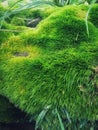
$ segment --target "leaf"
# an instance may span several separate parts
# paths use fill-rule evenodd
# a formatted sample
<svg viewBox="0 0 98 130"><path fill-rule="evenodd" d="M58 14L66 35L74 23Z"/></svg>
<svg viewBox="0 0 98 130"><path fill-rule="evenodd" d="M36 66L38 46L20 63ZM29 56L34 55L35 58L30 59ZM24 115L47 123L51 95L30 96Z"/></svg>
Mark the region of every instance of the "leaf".
<svg viewBox="0 0 98 130"><path fill-rule="evenodd" d="M88 17L90 12L92 8L92 6L96 1L97 0L92 0L92 2L86 14L85 20L86 28L88 37L89 39L89 32L88 21Z"/></svg>
<svg viewBox="0 0 98 130"><path fill-rule="evenodd" d="M84 127L87 123L87 121L85 119L80 125L80 129Z"/></svg>
<svg viewBox="0 0 98 130"><path fill-rule="evenodd" d="M36 121L35 130L37 130L41 124L46 114L50 108L52 106L48 105L50 106L45 107L41 112L38 117Z"/></svg>
<svg viewBox="0 0 98 130"><path fill-rule="evenodd" d="M70 124L71 124L71 120L69 114L65 108L64 109L64 113L65 113Z"/></svg>
<svg viewBox="0 0 98 130"><path fill-rule="evenodd" d="M60 123L61 130L65 130L62 120L58 111L57 108L55 109Z"/></svg>

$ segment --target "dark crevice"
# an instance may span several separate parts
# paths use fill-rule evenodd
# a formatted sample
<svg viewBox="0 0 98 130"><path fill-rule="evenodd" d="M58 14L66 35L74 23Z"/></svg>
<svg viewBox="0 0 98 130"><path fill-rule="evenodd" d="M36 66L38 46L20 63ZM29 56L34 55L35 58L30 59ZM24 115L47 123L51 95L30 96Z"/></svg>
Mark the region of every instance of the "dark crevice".
<svg viewBox="0 0 98 130"><path fill-rule="evenodd" d="M18 108L13 105L15 104L10 103L8 99L5 97L1 95L0 96L0 130L34 130L35 125L35 121L33 119L32 122L29 122L30 117L31 116L26 113L22 111Z"/></svg>

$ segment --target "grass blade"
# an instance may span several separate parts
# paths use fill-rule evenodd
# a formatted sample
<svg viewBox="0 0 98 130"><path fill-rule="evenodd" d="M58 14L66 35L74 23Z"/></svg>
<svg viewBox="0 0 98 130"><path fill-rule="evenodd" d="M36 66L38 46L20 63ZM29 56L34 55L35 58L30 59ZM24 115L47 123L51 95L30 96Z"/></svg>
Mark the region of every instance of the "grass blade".
<svg viewBox="0 0 98 130"><path fill-rule="evenodd" d="M58 111L56 107L56 111L60 124L61 130L65 130L64 127L62 120Z"/></svg>
<svg viewBox="0 0 98 130"><path fill-rule="evenodd" d="M93 0L86 14L85 20L86 28L88 37L89 39L89 32L88 21L88 17L90 12L92 8L92 6L96 1L97 0Z"/></svg>
<svg viewBox="0 0 98 130"><path fill-rule="evenodd" d="M65 113L70 124L71 124L71 120L68 112L65 107L64 109L64 113Z"/></svg>
<svg viewBox="0 0 98 130"><path fill-rule="evenodd" d="M48 105L50 106L45 107L41 112L38 117L36 121L35 130L37 130L41 124L46 114L50 108L52 106Z"/></svg>

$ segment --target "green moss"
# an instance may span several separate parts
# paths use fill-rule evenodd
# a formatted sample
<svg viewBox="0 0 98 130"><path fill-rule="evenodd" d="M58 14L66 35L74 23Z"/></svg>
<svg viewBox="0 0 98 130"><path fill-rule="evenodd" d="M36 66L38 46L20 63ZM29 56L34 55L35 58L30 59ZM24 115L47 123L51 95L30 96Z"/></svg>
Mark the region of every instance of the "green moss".
<svg viewBox="0 0 98 130"><path fill-rule="evenodd" d="M26 45L24 43L22 39L18 36L11 36L8 41L7 41L1 45L0 51L0 55L2 55L0 58L1 60L5 59L3 60L7 60L11 58L19 58L17 59L22 58L36 58L40 56L42 52L40 48L36 46Z"/></svg>
<svg viewBox="0 0 98 130"><path fill-rule="evenodd" d="M0 31L0 44L5 41L11 36L13 35L13 32L8 31L9 27L9 25L8 24L4 22L2 26L2 29L5 29L5 31L3 30ZM7 30L6 31L6 29L7 29Z"/></svg>
<svg viewBox="0 0 98 130"><path fill-rule="evenodd" d="M79 6L82 10L87 12L90 6L91 5L87 5L81 4Z"/></svg>
<svg viewBox="0 0 98 130"><path fill-rule="evenodd" d="M20 17L20 20L25 20L39 18L44 19L57 10L58 8L51 7L51 8L46 9L48 8L41 9L43 8L33 9L24 10L22 11L17 14L15 14L11 15L9 19L10 19L9 22L12 22L13 24L13 22L16 24L18 24L14 22L17 22L19 21L13 19L19 19Z"/></svg>
<svg viewBox="0 0 98 130"><path fill-rule="evenodd" d="M4 85L3 90L4 94L13 102L22 109L28 112L29 113L35 113L35 115L46 106L51 104L54 109L57 104L59 106L58 107L62 108L66 105L67 108L70 113L71 117L80 118L97 119L96 107L97 99L96 94L93 98L92 95L93 94L89 95L93 92L95 93L94 85L92 79L90 82L90 77L92 73L92 69L91 68L94 57L93 54L89 56L91 49L87 52L85 47L83 51L75 51L77 50L73 48L69 48L71 49L61 51L55 54L51 54L50 56L46 56L36 59L29 59L19 58L21 59L14 58L8 61L5 65L3 63L2 69L5 76L3 80ZM80 87L82 85L86 86L85 87L83 91L83 93ZM88 102L92 102L92 104L88 104ZM77 107L78 109L78 114L77 111ZM94 100L96 97L96 101ZM12 93L11 95L9 94ZM82 115L80 114L83 113Z"/></svg>
<svg viewBox="0 0 98 130"><path fill-rule="evenodd" d="M24 10L15 15L12 16L15 16L25 18L34 18L41 17L42 13L40 9L27 9L29 10Z"/></svg>
<svg viewBox="0 0 98 130"><path fill-rule="evenodd" d="M16 26L12 24L8 24L7 22L3 21L2 25L1 23L2 27L1 25L0 36L0 44L5 42L11 37L16 35L16 36L22 32L23 29L23 33L26 28L27 30L27 27L21 26Z"/></svg>
<svg viewBox="0 0 98 130"><path fill-rule="evenodd" d="M53 13L59 10L61 8L59 7L53 7L49 8L50 7L43 9L41 9L41 15L42 19L44 19L51 15Z"/></svg>
<svg viewBox="0 0 98 130"><path fill-rule="evenodd" d="M24 26L25 24L25 23L24 19L16 17L14 17L11 21L12 26L13 25L20 26Z"/></svg>
<svg viewBox="0 0 98 130"><path fill-rule="evenodd" d="M9 40L2 44L0 50L0 70L1 74L0 83L0 93L5 95L16 105L20 108L28 113L33 114L35 118L45 106L51 105L54 110L57 106L59 109L63 109L66 106L71 118L85 119L96 120L98 119L97 110L97 106L98 98L96 92L97 87L98 79L97 80L98 75L94 68L97 68L98 64L98 32L96 27L92 23L88 22L89 27L90 37L89 38L86 31L85 18L86 12L79 7L75 6L69 6L67 7L59 8L59 10L53 13L39 24L36 29L28 30L22 33L17 36L13 36L9 38ZM28 52L28 56L24 56L24 52Z"/></svg>
<svg viewBox="0 0 98 130"><path fill-rule="evenodd" d="M81 10L79 7L75 6L72 7L68 6L69 7L65 7L56 12L52 14L47 18L41 22L40 23L37 28L36 30L28 32L23 34L22 38L26 40L23 42L26 42L28 44L36 44L43 47L47 47L55 50L57 48L62 48L66 47L66 45L70 44L72 45L81 41L86 41L86 42L90 40L94 40L96 36L96 29L92 24L88 22L89 26L89 29L90 37L88 38L85 21L84 19L85 19L86 12Z"/></svg>
<svg viewBox="0 0 98 130"><path fill-rule="evenodd" d="M92 23L98 28L98 4L96 4L92 6L89 16L91 18L89 18Z"/></svg>

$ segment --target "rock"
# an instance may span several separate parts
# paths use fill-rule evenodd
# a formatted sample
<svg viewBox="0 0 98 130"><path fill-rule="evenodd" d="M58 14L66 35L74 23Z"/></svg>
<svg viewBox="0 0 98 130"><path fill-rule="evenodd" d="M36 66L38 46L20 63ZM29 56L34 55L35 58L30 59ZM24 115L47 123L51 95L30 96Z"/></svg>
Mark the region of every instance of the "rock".
<svg viewBox="0 0 98 130"><path fill-rule="evenodd" d="M29 55L28 52L15 52L13 55L17 57L27 57Z"/></svg>
<svg viewBox="0 0 98 130"><path fill-rule="evenodd" d="M33 27L33 28L37 26L41 20L41 18L39 16L38 18L31 20L33 19L28 20L26 24L28 27Z"/></svg>
<svg viewBox="0 0 98 130"><path fill-rule="evenodd" d="M17 108L11 103L9 101L7 98L1 95L0 96L0 122L3 123L19 122L24 122L28 119L24 118L26 117L26 113L21 111L21 110Z"/></svg>

